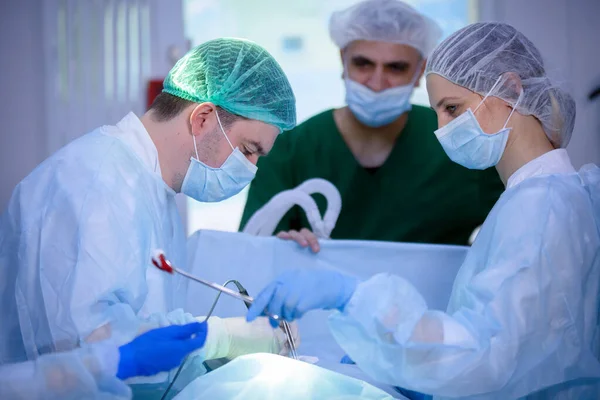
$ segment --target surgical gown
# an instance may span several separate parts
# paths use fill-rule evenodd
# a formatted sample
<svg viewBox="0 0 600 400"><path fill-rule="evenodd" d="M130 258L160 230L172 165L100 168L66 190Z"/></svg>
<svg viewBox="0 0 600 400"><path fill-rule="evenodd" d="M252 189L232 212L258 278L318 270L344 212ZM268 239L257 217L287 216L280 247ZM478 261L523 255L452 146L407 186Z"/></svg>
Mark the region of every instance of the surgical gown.
<svg viewBox="0 0 600 400"><path fill-rule="evenodd" d="M600 168L586 165L581 171L544 174L542 168L532 168L528 176L507 189L488 217L457 275L446 313L430 310L419 292L405 279L387 274L380 274L360 284L344 311L331 316L330 327L338 343L364 372L383 382L433 395L438 398L489 398L600 399L600 376L598 323L600 275Z"/></svg>
<svg viewBox="0 0 600 400"><path fill-rule="evenodd" d="M116 377L119 359L118 347L108 342L103 342L68 352L44 355L36 360L15 364L0 365L0 399L55 400L81 400L102 399L125 400L131 398L131 392L128 386Z"/></svg>
<svg viewBox="0 0 600 400"><path fill-rule="evenodd" d="M185 282L158 270L150 264L154 249L162 249L178 265L185 266L185 237L175 201L175 192L162 181L156 149L140 120L131 112L115 126L104 126L74 141L45 161L18 185L0 222L0 297L2 306L0 332L0 363L14 363L36 358L45 353L70 350L79 346L82 341L95 342L109 338L118 345L128 342L139 333L156 327L193 321L193 317L178 308L176 295L185 293ZM154 379L160 383L168 376L164 373Z"/></svg>

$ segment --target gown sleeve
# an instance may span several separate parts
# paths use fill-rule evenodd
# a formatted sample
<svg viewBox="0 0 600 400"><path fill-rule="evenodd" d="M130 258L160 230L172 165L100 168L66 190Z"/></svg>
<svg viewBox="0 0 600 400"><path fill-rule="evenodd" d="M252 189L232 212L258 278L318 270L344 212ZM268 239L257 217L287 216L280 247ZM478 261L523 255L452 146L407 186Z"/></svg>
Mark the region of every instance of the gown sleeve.
<svg viewBox="0 0 600 400"><path fill-rule="evenodd" d="M169 302L173 297L173 276L166 274L158 278L164 279L164 292L149 292L148 279L152 252L159 246L154 242L156 235L165 235L168 242L169 232L156 221L152 221L152 213L145 212L154 205L144 202L142 194L132 194L133 190L127 188L122 195L110 196L106 190L93 193L93 199L83 212L79 222L72 275L62 286L64 292L59 298L70 310L80 338L88 342L109 339L120 345L130 341L136 336L151 329L174 324L186 324L195 320L193 316L180 309L170 310ZM157 300L161 299L147 311L141 312L145 303ZM170 250L179 253L185 251L185 240L178 249ZM128 200L127 194L141 198ZM123 206L129 200L132 206ZM133 213L128 219L125 213Z"/></svg>
<svg viewBox="0 0 600 400"><path fill-rule="evenodd" d="M16 364L7 364L0 366L0 399L26 399L31 400L40 399L84 399L88 398L99 399L131 399L131 392L128 386L116 377L119 359L118 347L108 342L104 342L67 352L43 355L38 359Z"/></svg>
<svg viewBox="0 0 600 400"><path fill-rule="evenodd" d="M449 312L429 310L424 299L411 283L401 277L382 274L360 284L343 312L332 315L330 322L332 332L340 345L362 370L382 382L438 396L465 397L502 390L510 398L515 398L567 380L599 375L598 363L590 350L593 336L588 329L597 325L597 311L592 304L587 313L582 312L586 298L597 298L599 276L598 253L600 240L588 197L562 184L551 186L542 182L517 189L488 219L464 263L454 284Z"/></svg>
<svg viewBox="0 0 600 400"><path fill-rule="evenodd" d="M194 317L170 306L173 277L165 274L163 291L149 293L148 274L153 250L173 241L173 231L180 227L177 223L167 224L179 215L163 216L174 211L176 206L158 202L165 197L153 193L166 190L142 173L134 172L141 167L129 158L123 157L117 168L107 169L94 178L82 172L81 177L66 168L57 168L42 219L21 235L24 264L18 287L24 298L39 299L28 303L27 309L20 307L21 318L31 320L32 330L23 323L21 328L26 343L33 341L39 353L71 350L86 342L97 342L109 339L117 345L127 343L139 334L156 327L193 322ZM185 240L181 232L182 242L179 247L165 250L185 255ZM38 282L27 278L28 274L39 273ZM144 311L146 302L154 303ZM71 183L79 178L82 182Z"/></svg>

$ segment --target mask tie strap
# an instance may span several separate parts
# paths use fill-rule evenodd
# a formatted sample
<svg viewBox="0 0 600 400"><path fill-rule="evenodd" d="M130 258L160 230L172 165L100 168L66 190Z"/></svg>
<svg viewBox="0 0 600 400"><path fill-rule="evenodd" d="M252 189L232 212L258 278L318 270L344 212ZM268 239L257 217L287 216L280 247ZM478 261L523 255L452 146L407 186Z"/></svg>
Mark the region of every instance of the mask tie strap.
<svg viewBox="0 0 600 400"><path fill-rule="evenodd" d="M343 54L342 57L343 77L342 75L343 80L350 80L348 73L347 63L349 62L348 57L346 54Z"/></svg>
<svg viewBox="0 0 600 400"><path fill-rule="evenodd" d="M196 138L195 140L195 136L192 132L193 141L194 143L194 147L196 155L196 160L199 161L199 157L197 149Z"/></svg>
<svg viewBox="0 0 600 400"><path fill-rule="evenodd" d="M475 109L473 112L474 114L484 102L490 95L500 82L502 78L500 75L492 87L484 97L477 107Z"/></svg>
<svg viewBox="0 0 600 400"><path fill-rule="evenodd" d="M518 98L509 115L508 118L505 123L503 129L507 129L506 128L511 117L515 111L521 99L522 95L522 90Z"/></svg>
<svg viewBox="0 0 600 400"><path fill-rule="evenodd" d="M411 81L410 85L414 87L420 75L421 68L423 65L424 59L421 59L418 63L416 68L415 73Z"/></svg>
<svg viewBox="0 0 600 400"><path fill-rule="evenodd" d="M219 117L218 112L215 108L215 114L219 125L221 130L230 146L233 149L231 150L235 150L227 135L224 130Z"/></svg>
<svg viewBox="0 0 600 400"><path fill-rule="evenodd" d="M194 145L194 148L196 156L196 160L199 161L199 155L197 149L197 145L195 137L195 135L191 131ZM190 126L193 126L191 116L190 117ZM197 106L194 110L194 112L195 112L198 107ZM193 115L193 112L192 113Z"/></svg>

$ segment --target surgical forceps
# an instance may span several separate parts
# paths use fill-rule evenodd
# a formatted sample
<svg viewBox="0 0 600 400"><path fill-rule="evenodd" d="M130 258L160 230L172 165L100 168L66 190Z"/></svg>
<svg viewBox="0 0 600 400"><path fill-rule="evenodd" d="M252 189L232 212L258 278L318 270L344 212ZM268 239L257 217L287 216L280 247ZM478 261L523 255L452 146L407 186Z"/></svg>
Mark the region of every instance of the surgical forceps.
<svg viewBox="0 0 600 400"><path fill-rule="evenodd" d="M239 293L224 286L201 279L173 266L171 262L166 257L163 252L157 251L155 255L152 259L152 262L157 268L170 274L177 273L187 278L202 284L211 288L243 301L247 305L252 304L254 300L252 297ZM275 315L269 314L265 312L265 315L280 322L280 326L286 335L290 348L290 354L293 359L298 360L298 356L295 343L291 329L288 322Z"/></svg>

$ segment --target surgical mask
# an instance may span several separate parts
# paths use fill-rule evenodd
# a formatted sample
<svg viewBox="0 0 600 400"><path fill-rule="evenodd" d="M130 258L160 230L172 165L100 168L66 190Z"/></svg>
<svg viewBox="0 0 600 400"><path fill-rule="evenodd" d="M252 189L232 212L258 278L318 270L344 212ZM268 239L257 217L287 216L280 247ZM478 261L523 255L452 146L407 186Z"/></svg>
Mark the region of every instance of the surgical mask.
<svg viewBox="0 0 600 400"><path fill-rule="evenodd" d="M497 165L503 155L511 128L506 128L509 121L520 100L520 95L503 127L499 132L492 134L487 134L483 131L474 114L484 102L489 95L500 81L500 77L488 94L483 99L473 112L470 108L468 110L442 128L435 131L435 135L446 153L451 160L467 168L482 170Z"/></svg>
<svg viewBox="0 0 600 400"><path fill-rule="evenodd" d="M221 124L218 114L216 114L217 119L220 128L231 148L232 152L222 165L218 168L210 167L199 160L195 136L192 135L196 154L196 158L192 158L182 185L182 193L200 202L217 202L234 196L247 186L254 178L258 168L248 160L238 149L233 147L224 130Z"/></svg>
<svg viewBox="0 0 600 400"><path fill-rule="evenodd" d="M410 98L414 89L415 82L419 75L421 68L420 63L416 70L415 75L409 84L395 87L378 92L373 91L367 87L356 82L350 79L346 70L344 81L346 90L346 102L351 111L360 122L369 127L379 127L387 125L399 118L402 114L411 110Z"/></svg>

